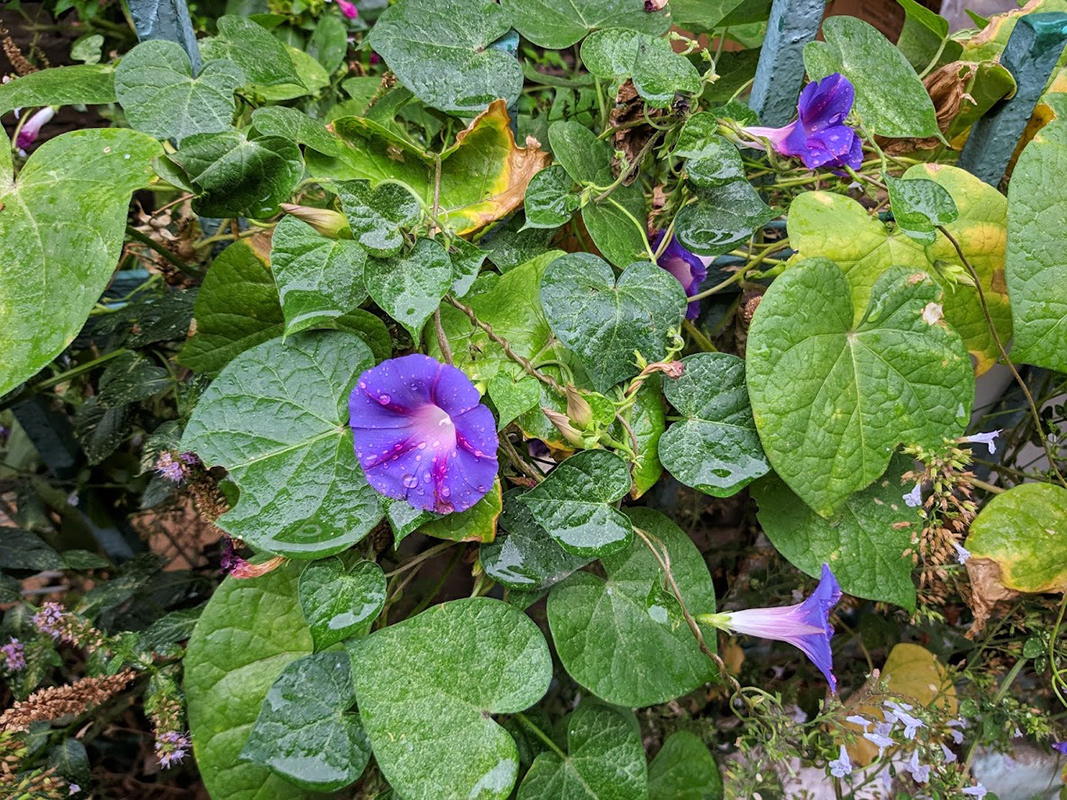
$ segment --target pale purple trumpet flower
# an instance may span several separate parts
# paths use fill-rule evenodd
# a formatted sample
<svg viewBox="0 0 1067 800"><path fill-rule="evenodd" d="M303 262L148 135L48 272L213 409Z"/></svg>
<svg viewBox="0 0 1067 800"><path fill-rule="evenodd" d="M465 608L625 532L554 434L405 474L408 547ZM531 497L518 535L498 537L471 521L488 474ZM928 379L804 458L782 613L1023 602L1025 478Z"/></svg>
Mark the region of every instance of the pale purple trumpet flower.
<svg viewBox="0 0 1067 800"><path fill-rule="evenodd" d="M840 745L839 758L829 762L830 773L833 777L840 778L852 774L853 766L850 760L846 749L844 745Z"/></svg>
<svg viewBox="0 0 1067 800"><path fill-rule="evenodd" d="M691 252L680 243L673 235L670 242L657 261L658 265L673 275L681 284L688 298L699 293L701 283L707 278L707 265L711 259L705 259ZM690 302L687 307L686 318L691 321L699 316L699 302ZM666 232L660 231L654 237L652 241L653 250L658 251Z"/></svg>
<svg viewBox="0 0 1067 800"><path fill-rule="evenodd" d="M931 766L920 764L918 757L918 750L912 752L910 760L905 764L904 768L911 776L914 781L921 784L928 783Z"/></svg>
<svg viewBox="0 0 1067 800"><path fill-rule="evenodd" d="M836 678L833 673L832 656L830 645L833 629L829 622L829 614L843 592L828 565L824 563L819 584L814 591L803 603L785 607L750 609L734 612L698 615L698 621L730 631L787 642L800 649L825 676L832 692L836 693Z"/></svg>
<svg viewBox="0 0 1067 800"><path fill-rule="evenodd" d="M957 542L952 542L952 545L957 555L957 560L959 564L963 565L970 559L972 554L963 546Z"/></svg>
<svg viewBox="0 0 1067 800"><path fill-rule="evenodd" d="M989 454L991 455L996 453L996 446L995 442L1001 433L1000 429L988 432L985 432L963 437L957 440L960 444L983 444L987 446Z"/></svg>
<svg viewBox="0 0 1067 800"><path fill-rule="evenodd" d="M28 147L36 141L40 133L41 128L55 116L56 110L52 106L47 106L40 109L28 118L19 131L16 141L16 146L20 149L24 149Z"/></svg>
<svg viewBox="0 0 1067 800"><path fill-rule="evenodd" d="M903 496L903 498L905 505L911 508L916 508L922 506L923 502L922 495L922 485L921 481L916 483L912 490Z"/></svg>
<svg viewBox="0 0 1067 800"><path fill-rule="evenodd" d="M424 355L414 354L389 360L362 373L349 398L349 408L356 455L371 486L385 496L405 500L416 508L445 514L467 510L488 493L496 478L498 437L493 413L482 403L478 391L462 371Z"/></svg>
<svg viewBox="0 0 1067 800"><path fill-rule="evenodd" d="M879 748L878 758L881 758L886 748L893 746L895 742L892 738L882 733L875 732L865 733L862 736Z"/></svg>
<svg viewBox="0 0 1067 800"><path fill-rule="evenodd" d="M964 788L961 793L964 795L980 798L984 798L988 794L988 790L980 782L973 787Z"/></svg>
<svg viewBox="0 0 1067 800"><path fill-rule="evenodd" d="M742 129L746 134L768 140L778 154L799 158L809 170L823 167L860 169L863 159L861 139L852 128L844 123L853 106L855 95L854 87L842 74L834 73L820 80L809 83L801 93L798 103L798 118L784 127L778 128L751 126ZM763 149L760 143L748 143L753 146Z"/></svg>

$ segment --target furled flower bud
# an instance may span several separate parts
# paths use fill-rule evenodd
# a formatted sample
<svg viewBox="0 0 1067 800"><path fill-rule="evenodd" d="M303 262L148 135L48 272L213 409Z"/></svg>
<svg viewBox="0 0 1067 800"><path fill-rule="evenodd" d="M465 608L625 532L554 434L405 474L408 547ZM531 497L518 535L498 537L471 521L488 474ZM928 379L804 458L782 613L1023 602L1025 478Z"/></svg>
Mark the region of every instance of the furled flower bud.
<svg viewBox="0 0 1067 800"><path fill-rule="evenodd" d="M549 420L559 431L567 442L576 447L584 447L584 438L581 432L572 425L570 418L566 415L546 407L542 407L542 411Z"/></svg>
<svg viewBox="0 0 1067 800"><path fill-rule="evenodd" d="M593 412L589 403L573 385L568 384L565 388L567 403L567 416L579 429L588 430L593 422Z"/></svg>
<svg viewBox="0 0 1067 800"><path fill-rule="evenodd" d="M341 238L342 232L348 232L350 228L347 218L339 212L328 209L304 206L286 203L281 203L280 207L289 214L307 223L324 236L331 238Z"/></svg>

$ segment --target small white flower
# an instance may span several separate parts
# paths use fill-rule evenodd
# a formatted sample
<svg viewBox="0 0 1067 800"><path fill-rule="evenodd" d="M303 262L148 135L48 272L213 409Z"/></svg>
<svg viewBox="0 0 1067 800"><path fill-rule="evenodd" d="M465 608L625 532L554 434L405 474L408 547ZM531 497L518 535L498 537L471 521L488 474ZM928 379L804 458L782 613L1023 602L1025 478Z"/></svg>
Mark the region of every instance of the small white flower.
<svg viewBox="0 0 1067 800"><path fill-rule="evenodd" d="M914 488L908 493L903 496L903 500L908 507L915 508L922 506L922 486L921 482L917 482Z"/></svg>
<svg viewBox="0 0 1067 800"><path fill-rule="evenodd" d="M996 450L995 441L1002 431L999 430L989 432L981 433L970 436L964 437L958 440L960 443L983 444L987 446L989 454L995 454Z"/></svg>
<svg viewBox="0 0 1067 800"><path fill-rule="evenodd" d="M878 757L881 758L886 748L894 745L895 744L894 740L886 736L876 733L866 733L862 736L870 741L879 748L879 752Z"/></svg>
<svg viewBox="0 0 1067 800"><path fill-rule="evenodd" d="M952 543L957 555L957 560L960 565L965 564L972 554L964 547L956 542Z"/></svg>

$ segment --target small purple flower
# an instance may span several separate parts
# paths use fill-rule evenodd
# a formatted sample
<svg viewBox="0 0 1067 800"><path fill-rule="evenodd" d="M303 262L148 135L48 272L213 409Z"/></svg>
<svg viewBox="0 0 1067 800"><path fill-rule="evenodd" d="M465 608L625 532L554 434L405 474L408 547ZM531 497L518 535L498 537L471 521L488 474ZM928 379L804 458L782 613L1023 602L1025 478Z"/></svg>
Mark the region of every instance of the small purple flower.
<svg viewBox="0 0 1067 800"><path fill-rule="evenodd" d="M988 794L988 790L980 783L975 786L962 789L962 794L979 798L983 798Z"/></svg>
<svg viewBox="0 0 1067 800"><path fill-rule="evenodd" d="M918 760L918 751L913 751L910 759L905 765L904 769L908 771L914 781L921 784L929 782L930 765L922 765Z"/></svg>
<svg viewBox="0 0 1067 800"><path fill-rule="evenodd" d="M356 455L371 486L384 495L405 500L414 507L443 514L467 510L489 492L498 471L497 452L499 441L492 412L482 403L477 390L462 371L424 355L414 354L388 360L362 374L348 401Z"/></svg>
<svg viewBox="0 0 1067 800"><path fill-rule="evenodd" d="M18 134L16 141L16 146L21 149L27 148L36 141L39 135L41 128L55 116L55 109L49 106L40 109L31 116L23 125Z"/></svg>
<svg viewBox="0 0 1067 800"><path fill-rule="evenodd" d="M839 758L828 763L832 777L840 778L844 777L852 773L853 767L844 745L840 745Z"/></svg>
<svg viewBox="0 0 1067 800"><path fill-rule="evenodd" d="M45 634L51 635L53 639L59 639L62 633L60 626L63 619L63 608L59 603L48 601L32 616L32 622L38 631Z"/></svg>
<svg viewBox="0 0 1067 800"><path fill-rule="evenodd" d="M853 105L855 92L851 83L839 73L834 73L821 80L809 83L801 93L798 103L798 119L781 128L749 127L744 129L746 133L769 140L776 151L784 156L799 157L808 169L850 167L858 170L863 160L862 143L855 131L844 123Z"/></svg>
<svg viewBox="0 0 1067 800"><path fill-rule="evenodd" d="M228 536L224 536L222 543L222 551L220 559L220 570L225 574L231 574L236 571L242 570L248 566L248 562L237 554L233 540Z"/></svg>
<svg viewBox="0 0 1067 800"><path fill-rule="evenodd" d="M826 677L832 692L836 693L836 679L832 670L832 655L830 644L833 628L829 623L829 613L841 597L841 590L830 568L824 563L819 584L813 593L801 604L786 607L751 609L717 615L724 618L724 625L733 631L787 642L802 650L805 654Z"/></svg>
<svg viewBox="0 0 1067 800"><path fill-rule="evenodd" d="M958 759L957 755L950 749L942 743L940 745L946 764L950 764L955 763Z"/></svg>
<svg viewBox="0 0 1067 800"><path fill-rule="evenodd" d="M922 496L922 485L921 481L916 483L915 487L908 493L902 496L907 507L916 508L922 506L923 501Z"/></svg>
<svg viewBox="0 0 1067 800"><path fill-rule="evenodd" d="M69 796L75 795L81 792L81 787L75 783L71 783L69 786Z"/></svg>
<svg viewBox="0 0 1067 800"><path fill-rule="evenodd" d="M852 715L847 717L846 716L846 721L858 726L862 727L865 732L872 724L872 722L861 716L857 715Z"/></svg>
<svg viewBox="0 0 1067 800"><path fill-rule="evenodd" d="M658 259L658 265L672 274L682 285L687 297L691 297L699 293L701 283L707 278L707 265L701 257L691 252L678 242L677 237L673 237ZM690 302L687 307L686 319L695 320L699 315L699 302ZM654 237L652 243L653 250L658 250L666 232L660 231Z"/></svg>
<svg viewBox="0 0 1067 800"><path fill-rule="evenodd" d="M24 653L24 648L20 641L16 638L12 637L8 643L0 647L0 652L4 656L6 669L10 672L16 672L26 668L26 663Z"/></svg>
<svg viewBox="0 0 1067 800"><path fill-rule="evenodd" d="M886 748L894 745L895 744L894 740L887 736L876 732L863 734L863 737L876 745L879 749L878 757L881 758Z"/></svg>
<svg viewBox="0 0 1067 800"><path fill-rule="evenodd" d="M952 730L948 731L956 745L960 745L964 742L964 737L961 731L957 729L966 727L966 723L961 719L953 719L946 723L946 726Z"/></svg>
<svg viewBox="0 0 1067 800"><path fill-rule="evenodd" d="M167 452L163 452L158 456L155 469L160 476L176 484L181 483L187 475L187 467L181 458L175 459L171 453Z"/></svg>
<svg viewBox="0 0 1067 800"><path fill-rule="evenodd" d="M191 747L191 742L187 734L176 731L169 731L156 736L155 751L160 764L164 768L168 768L182 761Z"/></svg>
<svg viewBox="0 0 1067 800"><path fill-rule="evenodd" d="M358 9L354 3L347 0L337 0L337 3L343 15L349 19L354 19L358 17Z"/></svg>
<svg viewBox="0 0 1067 800"><path fill-rule="evenodd" d="M960 565L965 564L970 559L972 554L964 547L957 542L952 542L952 545L956 552L957 556L957 560Z"/></svg>
<svg viewBox="0 0 1067 800"><path fill-rule="evenodd" d="M1001 433L1000 429L989 432L979 433L974 435L963 437L958 440L960 443L981 444L985 444L990 455L995 454L996 450L995 441Z"/></svg>
<svg viewBox="0 0 1067 800"><path fill-rule="evenodd" d="M885 701L885 705L889 708L885 713L887 717L887 721L898 721L905 726L904 735L904 739L913 739L917 730L926 726L921 720L907 713L912 709L912 706L905 704L900 704L893 701Z"/></svg>
<svg viewBox="0 0 1067 800"><path fill-rule="evenodd" d="M1062 742L1056 742L1052 743L1051 747L1058 752L1063 755L1067 755L1067 741Z"/></svg>

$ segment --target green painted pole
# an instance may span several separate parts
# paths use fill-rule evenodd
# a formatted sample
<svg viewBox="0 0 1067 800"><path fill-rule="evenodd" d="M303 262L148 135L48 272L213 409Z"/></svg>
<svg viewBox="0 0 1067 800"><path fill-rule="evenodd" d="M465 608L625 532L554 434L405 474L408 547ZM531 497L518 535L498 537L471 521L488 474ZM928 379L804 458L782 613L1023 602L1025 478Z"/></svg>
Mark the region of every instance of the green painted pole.
<svg viewBox="0 0 1067 800"><path fill-rule="evenodd" d="M783 126L796 115L797 101L802 87L804 74L803 47L815 38L823 17L825 0L774 0L752 88L749 104L765 126Z"/></svg>

